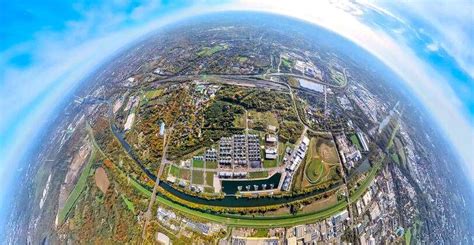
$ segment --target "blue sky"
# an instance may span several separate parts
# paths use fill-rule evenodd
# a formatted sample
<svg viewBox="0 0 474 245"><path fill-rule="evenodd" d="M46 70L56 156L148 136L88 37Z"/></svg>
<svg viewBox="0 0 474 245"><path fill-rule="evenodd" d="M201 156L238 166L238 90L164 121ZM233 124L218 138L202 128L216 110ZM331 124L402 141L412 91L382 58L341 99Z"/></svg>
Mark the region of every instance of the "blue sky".
<svg viewBox="0 0 474 245"><path fill-rule="evenodd" d="M35 142L36 137L64 97L92 70L120 49L147 33L159 27L193 15L224 10L256 10L292 16L327 28L351 40L378 58L404 80L407 85L431 113L462 159L467 174L474 180L474 81L474 58L473 50L474 36L473 3L469 1L434 2L430 1L402 1L395 4L390 1L356 2L292 1L255 1L251 0L229 1L130 1L124 0L106 1L56 1L2 1L0 15L0 85L0 106L2 110L0 125L0 202L12 172L17 169L19 160Z"/></svg>

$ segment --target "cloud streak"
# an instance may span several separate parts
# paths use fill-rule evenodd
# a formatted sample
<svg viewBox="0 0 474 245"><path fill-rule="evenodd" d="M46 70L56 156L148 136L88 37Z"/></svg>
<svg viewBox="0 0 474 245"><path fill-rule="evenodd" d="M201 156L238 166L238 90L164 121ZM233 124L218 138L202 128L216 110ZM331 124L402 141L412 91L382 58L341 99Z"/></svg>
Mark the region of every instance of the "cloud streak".
<svg viewBox="0 0 474 245"><path fill-rule="evenodd" d="M257 1L245 0L207 6L206 1L191 5L185 1L181 7L167 6L164 2L151 0L141 5L129 5L124 1L117 0L111 5L88 6L84 3L74 6L75 11L80 13L78 18L66 21L60 30L40 30L29 40L1 50L0 57L0 91L2 114L0 125L0 193L6 193L1 188L7 187L9 173L16 169L16 164L20 158L32 144L48 118L53 115L55 110L64 97L78 85L80 81L109 57L138 38L162 26L193 15L228 10L254 10L275 13L295 17L322 26L347 38L370 52L398 74L433 114L465 163L465 167L470 176L474 176L474 155L472 151L474 136L473 124L463 108L463 103L445 76L441 74L428 62L420 57L407 42L401 42L391 34L398 34L398 39L408 32L403 28L393 29L390 35L386 30L374 28L360 20L368 12L356 4L334 4L318 1ZM447 34L426 46L427 51L436 53L446 49L472 77L472 52L465 54L466 45L472 44L472 33L467 33L457 48L447 45L455 39L456 34ZM385 9L376 6L366 5L368 7L376 7L381 13L394 19L410 28L408 21ZM466 33L460 30L447 28L441 23L433 21L436 30L441 33L445 29ZM425 14L421 17L427 21L431 21L432 15ZM415 30L417 36L421 30Z"/></svg>
<svg viewBox="0 0 474 245"><path fill-rule="evenodd" d="M466 112L463 101L459 99L458 91L454 91L448 80L433 67L429 60L422 59L417 52L417 47L407 46L411 43L403 38L404 30L397 32L401 35L396 38L385 28L376 29L361 21L359 17L366 11L357 4L343 3L334 5L328 2L312 1L283 1L259 2L243 0L233 7L244 10L250 9L275 13L295 17L322 26L343 36L362 47L380 60L395 72L417 96L425 107L432 113L436 121L456 150L463 163L463 167L469 178L474 181L474 153L472 149L474 145L474 128L471 115ZM404 20L385 10L379 9L388 16L395 19L411 29ZM472 50L472 47L466 47L469 43L462 47ZM428 48L432 48L431 53L436 49L432 47ZM462 56L456 60L463 60Z"/></svg>
<svg viewBox="0 0 474 245"><path fill-rule="evenodd" d="M164 26L198 13L204 13L214 8L205 8L201 5L195 5L160 15L158 18L125 27L129 21L136 20L138 16L145 13L140 7L133 8L128 15L118 14L119 16L97 17L103 15L113 15L112 10L106 10L100 7L93 11L89 10L83 13L83 17L81 21L68 22L67 29L56 32L49 31L38 33L33 40L13 46L0 54L0 65L3 69L0 74L0 106L2 110L2 119L0 123L0 203L7 191L14 172L19 166L20 159L31 147L37 143L37 137L50 117L53 117L64 97L76 88L79 83L95 69L118 51L144 35ZM11 61L23 54L30 56L31 61L25 66L18 65ZM106 23L100 27L100 23L110 19L114 20L115 24ZM159 4L151 3L159 8ZM145 19L151 16L139 17Z"/></svg>

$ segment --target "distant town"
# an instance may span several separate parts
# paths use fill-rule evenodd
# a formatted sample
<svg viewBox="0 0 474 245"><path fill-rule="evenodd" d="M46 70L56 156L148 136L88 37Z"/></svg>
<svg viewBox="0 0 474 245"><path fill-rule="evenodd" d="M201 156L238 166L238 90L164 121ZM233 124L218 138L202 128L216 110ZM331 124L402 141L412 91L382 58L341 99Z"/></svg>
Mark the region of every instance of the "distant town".
<svg viewBox="0 0 474 245"><path fill-rule="evenodd" d="M28 241L43 240L49 226L55 227L57 234L47 236L47 240L71 243L82 241L123 243L198 244L414 244L473 240L465 236L467 224L453 220L464 209L462 187L454 190L442 175L448 173L451 155L421 111L391 84L337 49L330 48L305 26L299 32L282 33L292 22L269 25L271 16L259 21L248 20L238 25L229 20L184 25L161 31L118 56L95 74L66 107L50 142L46 142L38 159L46 165L30 177L41 187L30 201L39 210L32 212L28 226L36 231L27 233ZM445 198L449 191L454 199Z"/></svg>

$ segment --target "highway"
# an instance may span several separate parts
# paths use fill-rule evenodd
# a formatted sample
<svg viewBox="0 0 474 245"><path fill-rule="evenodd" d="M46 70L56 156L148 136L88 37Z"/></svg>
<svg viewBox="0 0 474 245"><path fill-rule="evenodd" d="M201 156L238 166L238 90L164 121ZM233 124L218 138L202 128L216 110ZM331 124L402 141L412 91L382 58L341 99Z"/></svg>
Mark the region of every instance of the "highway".
<svg viewBox="0 0 474 245"><path fill-rule="evenodd" d="M174 76L149 82L149 84L155 84L162 85L176 83L182 83L205 78L205 80L215 80L223 83L244 86L258 87L289 91L298 119L305 127L305 130L313 131L309 127L304 121L298 111L295 98L292 87L288 83L272 80L265 80L262 75L208 75L204 76L200 75L182 75L180 76ZM145 237L147 226L152 216L153 205L157 200L162 204L164 201L163 197L158 196L158 189L160 185L160 180L166 161L166 153L172 128L165 133L165 140L160 167L156 176L145 169L143 170L149 177L154 179L155 183L145 215L145 221L143 229L142 237ZM329 209L302 217L295 218L294 220L289 217L274 217L273 220L275 223L286 224L293 224L303 222L307 222L310 218L322 217L336 213L348 205L348 199L334 207L330 207ZM106 100L89 100L85 103L106 103L109 108L109 117L112 128L115 133L114 120L113 114L111 111L112 104ZM143 168L143 166L131 149L127 149L125 142L122 142L123 138L116 134L117 137L129 156ZM280 73L271 73L265 75L266 77L291 76L311 80L306 77L294 74ZM194 210L189 212L201 217L205 216L211 220L216 219L222 220L215 215L205 214ZM233 220L237 223L243 223L240 225L252 225L241 222L246 218L231 218L227 217L226 220ZM166 202L174 207L179 206L179 209L188 209L176 203L171 204L167 199ZM139 84L141 85L125 87L127 89L135 89L143 86L145 84ZM269 220L254 222L255 225L260 222L267 224L273 223ZM315 80L314 82L330 86ZM285 223L281 221L286 220ZM348 194L346 198L350 196ZM212 216L211 218L206 216Z"/></svg>

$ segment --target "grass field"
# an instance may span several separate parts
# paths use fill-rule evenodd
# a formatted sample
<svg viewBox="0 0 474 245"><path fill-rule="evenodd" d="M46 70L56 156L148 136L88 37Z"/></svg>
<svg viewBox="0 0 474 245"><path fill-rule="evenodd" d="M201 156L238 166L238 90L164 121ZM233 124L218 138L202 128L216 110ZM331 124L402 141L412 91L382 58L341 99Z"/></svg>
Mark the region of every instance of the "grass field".
<svg viewBox="0 0 474 245"><path fill-rule="evenodd" d="M191 176L191 171L188 169L181 169L180 172L180 176L177 177L180 178L181 178L185 180L190 180Z"/></svg>
<svg viewBox="0 0 474 245"><path fill-rule="evenodd" d="M409 228L408 228L404 235L405 243L406 245L410 245L411 243L411 239L412 235L411 231L411 227Z"/></svg>
<svg viewBox="0 0 474 245"><path fill-rule="evenodd" d="M259 171L257 172L249 172L249 178L264 178L268 177L268 172L266 171Z"/></svg>
<svg viewBox="0 0 474 245"><path fill-rule="evenodd" d="M398 122L393 129L391 133L390 137L388 141L386 149L390 149L393 145L394 144L394 140L399 129L400 125Z"/></svg>
<svg viewBox="0 0 474 245"><path fill-rule="evenodd" d="M343 73L335 69L331 68L330 69L330 74L331 78L337 85L341 86L345 86L347 83L346 79Z"/></svg>
<svg viewBox="0 0 474 245"><path fill-rule="evenodd" d="M320 159L316 159L312 158L314 159L308 159L307 161L307 165L305 170L305 174L309 181L314 184L318 183L322 177L325 171L324 166L321 160Z"/></svg>
<svg viewBox="0 0 474 245"><path fill-rule="evenodd" d="M241 128L245 128L246 126L246 119L245 112L244 114L236 115L235 119L234 120L234 127Z"/></svg>
<svg viewBox="0 0 474 245"><path fill-rule="evenodd" d="M396 148L400 163L403 166L405 166L406 162L406 157L403 144L399 138L400 137L395 137L394 142L394 144Z"/></svg>
<svg viewBox="0 0 474 245"><path fill-rule="evenodd" d="M259 228L257 229L256 230L254 234L252 234L252 237L267 237L269 230L265 228Z"/></svg>
<svg viewBox="0 0 474 245"><path fill-rule="evenodd" d="M353 145L355 145L355 146L359 151L363 149L362 148L359 140L356 134L352 134L350 137L350 139Z"/></svg>
<svg viewBox="0 0 474 245"><path fill-rule="evenodd" d="M304 170L306 178L311 184L316 184L338 178L336 170L337 164L339 160L335 148L330 140L323 138L317 138L313 137L311 139L307 155L305 159L305 170Z"/></svg>
<svg viewBox="0 0 474 245"><path fill-rule="evenodd" d="M124 202L128 209L129 210L133 213L135 213L135 208L133 203L122 194L121 196Z"/></svg>
<svg viewBox="0 0 474 245"><path fill-rule="evenodd" d="M249 227L258 228L281 227L285 227L312 222L334 215L346 208L348 204L344 201L340 201L335 204L316 212L308 213L300 213L295 215L287 214L276 216L260 216L254 217L250 216L228 215L219 215L203 212L197 210L191 209L171 201L161 196L157 196L157 202L184 214L208 220L212 222L216 222L228 225L234 227ZM350 198L351 202L360 198L367 188L375 176L377 170L380 166L372 168L370 176L368 176L363 185L358 188ZM146 189L133 179L129 182L141 193L148 198L151 196L151 192Z"/></svg>
<svg viewBox="0 0 474 245"><path fill-rule="evenodd" d="M204 175L206 175L206 185L213 186L213 181L214 173L212 172L208 172Z"/></svg>
<svg viewBox="0 0 474 245"><path fill-rule="evenodd" d="M154 90L149 90L145 91L144 96L146 100L150 100L160 96L163 94L163 89L156 89Z"/></svg>
<svg viewBox="0 0 474 245"><path fill-rule="evenodd" d="M258 112L254 110L250 110L248 113L249 120L250 118L252 122L249 126L249 127L253 128L257 126L261 126L265 129L270 125L274 126L278 128L279 124L278 125L278 120L276 116L273 112L268 111L264 112Z"/></svg>
<svg viewBox="0 0 474 245"><path fill-rule="evenodd" d="M171 165L170 167L169 174L175 177L180 177L180 168L179 168L176 166L175 165Z"/></svg>
<svg viewBox="0 0 474 245"><path fill-rule="evenodd" d="M192 182L193 184L197 184L201 185L204 184L204 178L203 171L201 170L193 170L192 173Z"/></svg>
<svg viewBox="0 0 474 245"><path fill-rule="evenodd" d="M206 169L217 169L218 165L219 164L215 161L206 161Z"/></svg>
<svg viewBox="0 0 474 245"><path fill-rule="evenodd" d="M269 160L265 159L263 162L263 167L266 168L270 168L277 167L278 163L276 159L274 160Z"/></svg>
<svg viewBox="0 0 474 245"><path fill-rule="evenodd" d="M293 66L294 65L292 61L289 59L285 57L281 57L281 65L288 68L289 69L291 69Z"/></svg>
<svg viewBox="0 0 474 245"><path fill-rule="evenodd" d="M222 45L219 44L212 47L205 47L200 50L197 54L200 57L204 57L213 55L213 54L223 50L225 50L229 47L226 44Z"/></svg>
<svg viewBox="0 0 474 245"><path fill-rule="evenodd" d="M204 168L204 160L194 159L193 159L192 163L194 168Z"/></svg>
<svg viewBox="0 0 474 245"><path fill-rule="evenodd" d="M247 61L248 59L248 57L244 56L238 56L238 58L237 58L240 63L243 63Z"/></svg>
<svg viewBox="0 0 474 245"><path fill-rule="evenodd" d="M95 158L96 151L95 148L92 151L91 155L78 180L76 184L71 192L68 197L62 209L59 213L58 215L59 223L62 224L80 196L87 185L87 180L90 174L93 162Z"/></svg>
<svg viewBox="0 0 474 245"><path fill-rule="evenodd" d="M391 156L392 159L395 163L400 164L400 159L397 153L392 153Z"/></svg>

